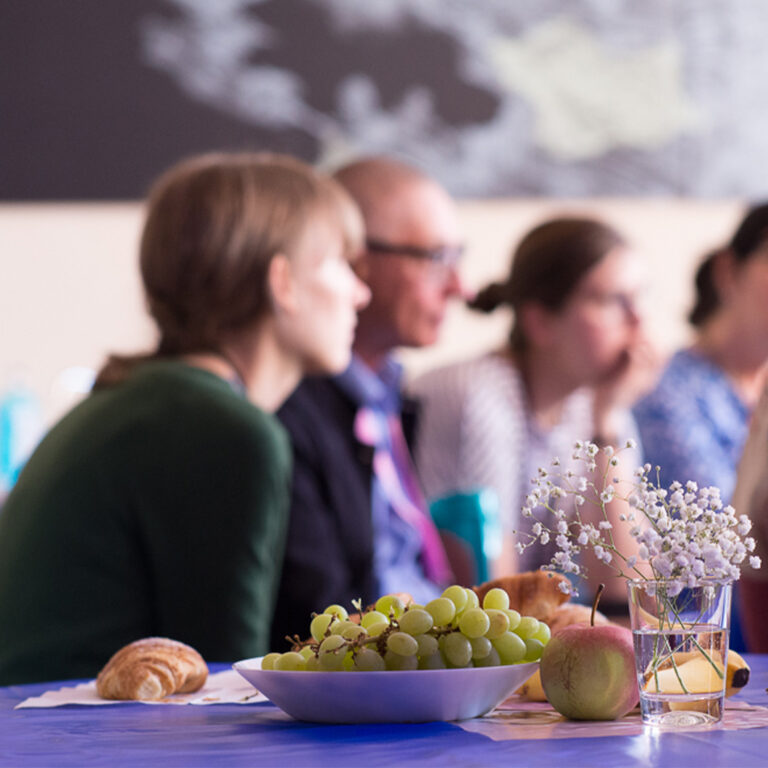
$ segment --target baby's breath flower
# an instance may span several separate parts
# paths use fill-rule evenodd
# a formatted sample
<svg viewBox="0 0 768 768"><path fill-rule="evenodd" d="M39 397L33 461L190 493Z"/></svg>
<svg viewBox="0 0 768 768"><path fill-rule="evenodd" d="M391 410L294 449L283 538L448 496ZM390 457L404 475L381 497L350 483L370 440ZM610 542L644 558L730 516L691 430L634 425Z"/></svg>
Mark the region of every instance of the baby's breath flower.
<svg viewBox="0 0 768 768"><path fill-rule="evenodd" d="M599 448L592 442L579 441L574 445L573 459L584 467L584 475L569 467L560 470L560 459L554 458L551 463L554 470L539 469L521 512L524 517L533 518L533 510L550 512L549 523L543 518L535 521L527 534L528 543L517 546L520 552L537 542L545 546L552 541L558 547L546 569L582 576L585 570L575 559L583 549L591 550L598 560L610 565L621 575L637 574L638 562L648 562L652 578L670 581L667 592L671 596L684 588L696 586L704 579L737 579L742 566L761 567L761 559L753 554L756 547L754 538L747 536L753 525L746 515L737 515L731 506L723 506L719 489L703 487L692 481L683 484L675 480L667 489L651 481L652 466L647 463L635 471L631 490L625 495L619 494L620 480L606 469L600 488L595 478L596 458L602 451L609 467L618 466L620 452L610 447ZM607 506L617 500L627 504L627 510L618 514L618 522L627 526L637 548L636 552L622 553L616 549L613 524L607 518ZM603 519L590 523L590 510L593 505L600 510ZM627 441L625 448L636 448L634 441ZM572 506L561 503L568 498Z"/></svg>

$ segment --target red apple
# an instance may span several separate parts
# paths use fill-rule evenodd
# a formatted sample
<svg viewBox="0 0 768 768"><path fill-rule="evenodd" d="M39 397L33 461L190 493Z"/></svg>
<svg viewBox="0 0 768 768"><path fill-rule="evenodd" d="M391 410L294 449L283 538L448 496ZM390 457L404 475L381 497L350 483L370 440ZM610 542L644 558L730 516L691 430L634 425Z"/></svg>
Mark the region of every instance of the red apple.
<svg viewBox="0 0 768 768"><path fill-rule="evenodd" d="M574 624L561 629L554 634L542 653L540 668L542 686L549 702L561 715L574 720L613 720L621 717L634 708L639 699L632 634L630 630L614 624L595 625L585 624Z"/></svg>

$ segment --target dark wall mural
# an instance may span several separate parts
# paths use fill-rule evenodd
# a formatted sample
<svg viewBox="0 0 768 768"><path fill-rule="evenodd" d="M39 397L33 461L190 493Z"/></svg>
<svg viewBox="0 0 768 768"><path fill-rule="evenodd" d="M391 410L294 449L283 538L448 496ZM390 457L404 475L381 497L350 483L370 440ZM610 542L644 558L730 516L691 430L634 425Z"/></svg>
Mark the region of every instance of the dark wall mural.
<svg viewBox="0 0 768 768"><path fill-rule="evenodd" d="M434 174L459 196L549 195L570 196L679 194L703 197L755 197L765 195L768 157L765 86L767 71L768 7L748 0L644 0L473 0L4 0L0 5L0 197L4 200L108 200L140 197L157 172L185 154L213 149L264 149L287 152L329 166L367 152L391 153L412 160Z"/></svg>

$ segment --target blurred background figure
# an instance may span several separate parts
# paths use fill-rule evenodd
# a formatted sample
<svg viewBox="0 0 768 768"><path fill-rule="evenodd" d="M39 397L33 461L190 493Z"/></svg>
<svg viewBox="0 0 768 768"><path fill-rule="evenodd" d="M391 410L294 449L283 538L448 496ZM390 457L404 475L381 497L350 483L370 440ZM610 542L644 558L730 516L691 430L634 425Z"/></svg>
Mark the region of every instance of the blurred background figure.
<svg viewBox="0 0 768 768"><path fill-rule="evenodd" d="M736 483L732 499L737 515L745 514L754 522L750 534L757 543L753 554L761 558L762 565L761 569L744 568L742 578L736 583L738 590L735 606L739 616L744 647L751 653L768 653L768 552L768 389L765 389L753 415L742 458L739 464Z"/></svg>
<svg viewBox="0 0 768 768"><path fill-rule="evenodd" d="M362 222L354 204L339 185L298 161L281 156L213 154L190 159L170 169L152 188L140 249L140 267L149 309L159 332L158 348L145 355L111 357L98 375L93 392L49 431L20 474L0 516L0 684L94 676L115 650L135 639L153 635L166 636L194 645L209 662L264 654L282 557L288 510L291 460L287 436L272 414L307 371L340 372L348 364L357 309L368 299L368 291L354 275L346 258L361 248Z"/></svg>
<svg viewBox="0 0 768 768"><path fill-rule="evenodd" d="M513 529L526 530L519 513L539 467L549 467L555 455L567 466L576 440L592 439L600 445L622 445L636 433L628 407L648 383L652 367L637 304L642 270L620 234L602 222L582 218L557 218L542 223L527 234L516 248L508 280L482 289L469 306L488 313L503 304L513 307L515 318L507 346L491 354L430 372L413 383L412 391L422 407L415 458L429 498L473 487L489 487L497 492L506 543L494 568L497 574L534 568L548 561L551 554L536 546L519 557L512 549L510 535ZM622 462L631 472L635 461Z"/></svg>
<svg viewBox="0 0 768 768"><path fill-rule="evenodd" d="M412 465L407 440L412 430L413 411L400 394L401 367L392 356L396 347L426 347L436 342L449 300L461 293L457 267L462 250L456 205L441 187L416 169L380 156L360 160L340 169L335 176L361 208L366 228L366 246L354 269L370 288L371 302L360 311L352 361L347 371L338 378L308 377L277 414L289 432L295 453L291 511L284 567L273 629L273 648L285 648L285 635L304 632L311 614L331 603L348 604L353 598L369 602L381 594L408 590L419 604L438 595L442 584L450 579L450 571L436 530L429 517Z"/></svg>
<svg viewBox="0 0 768 768"><path fill-rule="evenodd" d="M693 345L677 352L668 363L655 389L639 401L634 408L646 460L661 467L661 483L695 481L701 486L719 486L724 503L729 503L734 488L736 468L746 438L749 418L765 382L765 365L768 358L768 203L751 209L739 226L728 246L707 256L699 267L695 280L697 301L688 318L696 332Z"/></svg>
<svg viewBox="0 0 768 768"><path fill-rule="evenodd" d="M673 355L654 390L638 402L634 409L646 460L660 469L660 481L667 486L673 481L695 481L701 486L718 486L725 504L731 503L737 468L747 434L750 417L765 382L768 357L768 204L761 204L748 211L727 247L706 256L695 276L696 300L688 319L697 331L693 344ZM731 648L743 651L737 582L731 628Z"/></svg>

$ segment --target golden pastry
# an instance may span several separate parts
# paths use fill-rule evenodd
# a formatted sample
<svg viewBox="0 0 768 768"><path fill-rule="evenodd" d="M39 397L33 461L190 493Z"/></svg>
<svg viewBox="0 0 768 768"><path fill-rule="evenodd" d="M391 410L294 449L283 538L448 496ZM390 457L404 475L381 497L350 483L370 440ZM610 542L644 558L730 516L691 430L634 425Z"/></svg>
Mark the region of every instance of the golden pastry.
<svg viewBox="0 0 768 768"><path fill-rule="evenodd" d="M174 693L194 692L202 687L208 675L208 669L203 659L197 651L188 645L166 638L153 637L137 640L116 652L97 676L97 691L101 698L123 700L158 700Z"/></svg>

